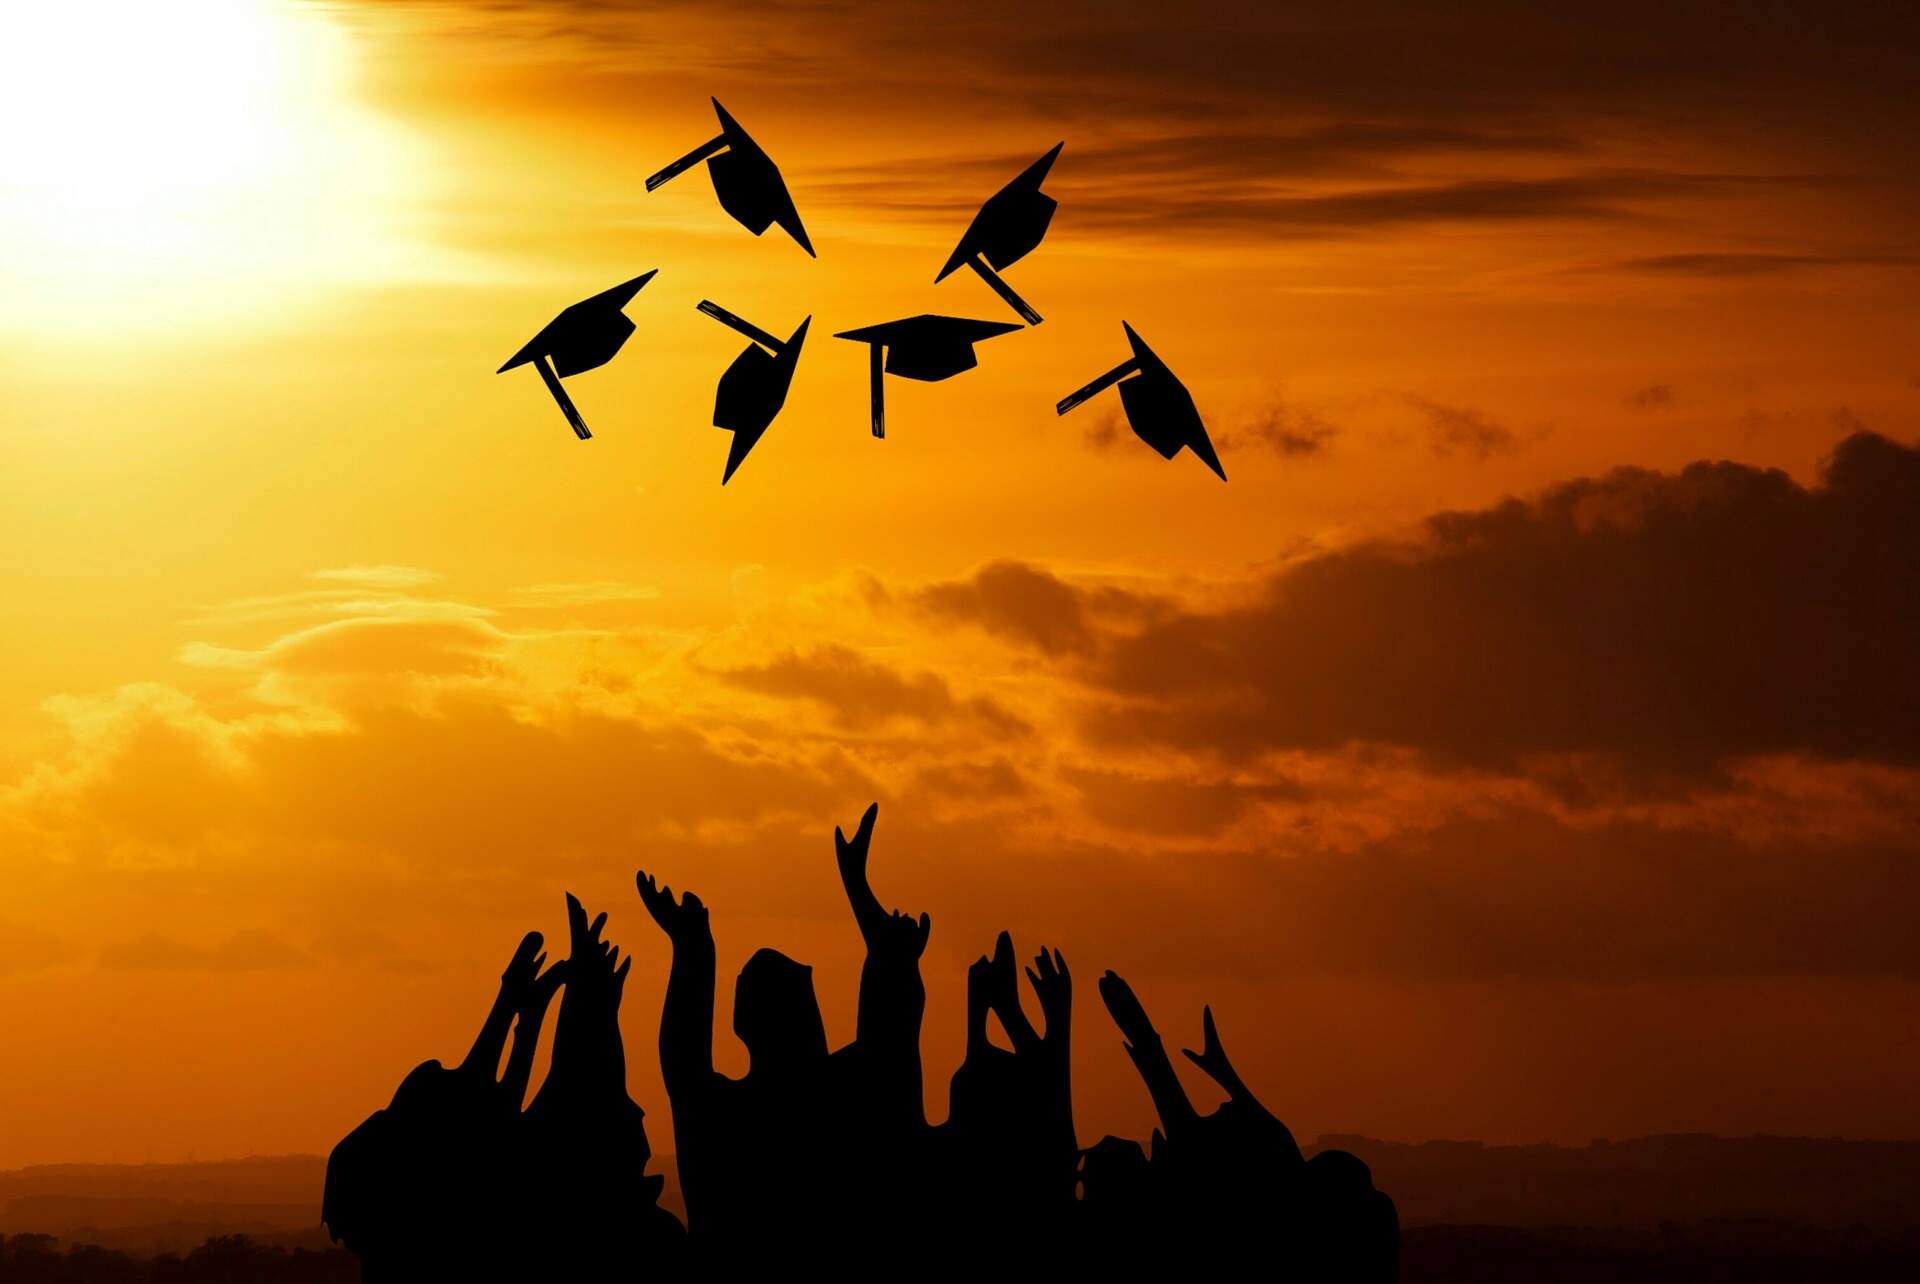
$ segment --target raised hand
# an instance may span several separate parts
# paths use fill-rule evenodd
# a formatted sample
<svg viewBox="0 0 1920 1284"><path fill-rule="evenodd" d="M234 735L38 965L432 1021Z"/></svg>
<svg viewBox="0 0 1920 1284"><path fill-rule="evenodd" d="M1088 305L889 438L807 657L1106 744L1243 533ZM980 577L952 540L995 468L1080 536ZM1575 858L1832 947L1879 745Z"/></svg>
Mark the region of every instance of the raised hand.
<svg viewBox="0 0 1920 1284"><path fill-rule="evenodd" d="M1050 953L1044 945L1035 957L1035 965L1026 969L1026 975L1035 992L1046 1022L1045 1040L1049 1043L1065 1038L1070 1030L1072 998L1072 981L1063 957L1057 948Z"/></svg>
<svg viewBox="0 0 1920 1284"><path fill-rule="evenodd" d="M873 934L868 937L869 957L914 962L922 956L930 935L930 917L924 912L916 919L901 911L893 911L880 919Z"/></svg>
<svg viewBox="0 0 1920 1284"><path fill-rule="evenodd" d="M520 991L512 1044L501 1083L505 1099L516 1113L522 1108L530 1079L541 1030L554 996L567 977L567 963L562 961L554 964L527 983Z"/></svg>
<svg viewBox="0 0 1920 1284"><path fill-rule="evenodd" d="M708 910L694 893L686 891L677 902L671 888L657 883L655 877L639 870L636 875L637 890L644 906L656 923L672 942L711 940L711 929Z"/></svg>
<svg viewBox="0 0 1920 1284"><path fill-rule="evenodd" d="M1198 1119L1156 1031L1130 986L1110 969L1099 980L1099 989L1110 1014L1126 1040L1126 1050L1143 1079L1169 1138L1184 1136Z"/></svg>
<svg viewBox="0 0 1920 1284"><path fill-rule="evenodd" d="M864 812L854 837L850 842L838 826L835 830L836 860L841 880L857 923L870 949L874 946L874 934L881 930L887 915L872 890L867 871L868 852L877 815L877 802Z"/></svg>
<svg viewBox="0 0 1920 1284"><path fill-rule="evenodd" d="M1197 1054L1190 1049L1182 1049L1184 1055L1223 1088L1234 1100L1252 1101L1251 1095L1233 1067L1219 1038L1210 1005L1203 1008L1203 1051Z"/></svg>
<svg viewBox="0 0 1920 1284"><path fill-rule="evenodd" d="M546 955L540 953L543 942L542 934L534 930L523 937L502 974L500 985L490 1011L466 1056L457 1068L462 1072L494 1080L515 1014L527 989L532 983Z"/></svg>
<svg viewBox="0 0 1920 1284"><path fill-rule="evenodd" d="M854 837L850 842L839 827L835 828L836 856L842 880L849 885L867 885L866 866L871 839L877 816L877 803L873 803L863 814Z"/></svg>
<svg viewBox="0 0 1920 1284"><path fill-rule="evenodd" d="M550 1005L552 999L567 978L568 962L562 959L546 969L527 983L520 992L517 1014L523 1022L531 1017L537 1021ZM535 962L536 967L545 960L546 954L541 954Z"/></svg>
<svg viewBox="0 0 1920 1284"><path fill-rule="evenodd" d="M1136 1046L1159 1043L1159 1036L1148 1016L1129 985L1115 972L1108 970L1099 980L1098 987L1107 1009L1126 1040Z"/></svg>
<svg viewBox="0 0 1920 1284"><path fill-rule="evenodd" d="M996 938L995 950L990 963L991 1002L1015 1051L1026 1052L1038 1048L1041 1040L1022 1008L1019 990L1019 973L1010 934L1003 930Z"/></svg>
<svg viewBox="0 0 1920 1284"><path fill-rule="evenodd" d="M501 976L501 992L516 1009L524 1006L526 995L534 984L547 957L543 950L544 936L536 930L525 935Z"/></svg>

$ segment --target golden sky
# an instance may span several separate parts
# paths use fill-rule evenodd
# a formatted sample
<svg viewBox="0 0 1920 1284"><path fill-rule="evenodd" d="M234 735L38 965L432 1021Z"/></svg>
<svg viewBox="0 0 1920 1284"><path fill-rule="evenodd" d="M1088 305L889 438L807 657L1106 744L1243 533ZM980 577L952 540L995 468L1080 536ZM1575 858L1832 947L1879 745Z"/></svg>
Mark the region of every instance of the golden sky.
<svg viewBox="0 0 1920 1284"><path fill-rule="evenodd" d="M634 1093L672 1149L651 1043L667 951L631 891L640 864L710 903L725 970L768 943L815 964L835 1036L849 1038L858 941L832 875L830 831L881 800L874 872L883 900L932 913L927 1091L937 1119L960 1046L963 971L999 928L1062 947L1077 976L1079 1131L1144 1133L1148 1108L1092 986L1107 966L1131 978L1169 1038L1193 1042L1207 1001L1247 1078L1298 1133L1568 1141L1674 1130L1915 1136L1920 894L1920 491L1914 20L1901 6L1613 5L1590 21L1534 5L437 3L77 0L34 10L0 52L0 159L0 950L0 1165L323 1150L386 1097L413 1063L462 1053L522 930L563 931L561 891L578 891L637 959L624 1013ZM981 199L1061 139L1048 240L1007 274L1047 322L981 347L981 368L939 385L889 380L887 440L867 433L866 352L832 332L924 311L1003 317L979 280L932 278ZM781 165L820 257L733 224L697 172L648 196L643 177L712 134L716 94ZM693 310L706 297L781 335L815 317L787 409L724 491L712 385L743 341ZM1053 401L1125 357L1124 317L1191 387L1233 481L1135 441L1111 394L1059 419ZM568 383L596 438L577 443L530 372L492 372L561 306L656 267L620 356Z"/></svg>

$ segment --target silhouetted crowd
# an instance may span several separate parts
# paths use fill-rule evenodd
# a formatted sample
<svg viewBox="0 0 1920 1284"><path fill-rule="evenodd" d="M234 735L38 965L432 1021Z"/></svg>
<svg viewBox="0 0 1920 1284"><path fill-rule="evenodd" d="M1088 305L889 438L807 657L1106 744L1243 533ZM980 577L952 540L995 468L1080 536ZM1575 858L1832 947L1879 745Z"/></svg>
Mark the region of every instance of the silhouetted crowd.
<svg viewBox="0 0 1920 1284"><path fill-rule="evenodd" d="M1150 1146L1110 1136L1081 1151L1073 1123L1070 1068L1071 977L1061 953L1042 948L1025 972L1042 1016L1037 1028L1025 1013L1009 934L968 968L966 1057L952 1076L947 1121L926 1122L919 1045L926 995L919 968L931 921L882 907L865 868L878 807L869 807L852 841L835 830L838 870L865 946L854 1041L830 1051L810 968L768 948L753 954L735 981L733 1029L749 1053L749 1072L734 1080L713 1067L716 955L707 906L638 874L639 897L673 949L658 1042L672 1116L686 1224L661 1207L641 1108L629 1098L618 1013L630 965L569 895L570 955L548 967L539 933L528 933L505 970L495 1003L465 1059L452 1069L430 1060L409 1073L390 1102L340 1142L329 1159L322 1216L331 1234L359 1256L365 1281L662 1276L711 1271L830 1270L862 1276L1101 1268L1124 1272L1244 1263L1260 1274L1304 1281L1394 1281L1400 1241L1395 1208L1359 1159L1339 1150L1304 1158L1288 1128L1256 1099L1233 1068L1207 1010L1202 1051L1183 1053L1227 1093L1223 1105L1203 1116L1192 1106L1159 1035L1126 981L1109 970L1098 986L1160 1118ZM542 1026L557 993L561 1000L548 1073L532 1103L524 1103ZM1011 1048L989 1039L989 1015L996 1018Z"/></svg>

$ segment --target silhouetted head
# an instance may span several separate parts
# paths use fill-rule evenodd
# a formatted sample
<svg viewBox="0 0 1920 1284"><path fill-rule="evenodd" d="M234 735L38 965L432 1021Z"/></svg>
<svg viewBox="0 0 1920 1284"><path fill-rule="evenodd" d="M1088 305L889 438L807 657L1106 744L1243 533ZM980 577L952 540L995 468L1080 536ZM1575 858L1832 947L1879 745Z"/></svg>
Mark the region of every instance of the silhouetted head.
<svg viewBox="0 0 1920 1284"><path fill-rule="evenodd" d="M1317 1154L1305 1164L1305 1194L1309 1200L1322 1203L1336 1203L1360 1200L1374 1191L1369 1167L1357 1157L1343 1150L1329 1149Z"/></svg>
<svg viewBox="0 0 1920 1284"><path fill-rule="evenodd" d="M760 949L744 965L736 983L733 1030L750 1051L750 1073L758 1075L765 1071L777 1073L827 1056L824 1024L814 990L811 968L771 949Z"/></svg>

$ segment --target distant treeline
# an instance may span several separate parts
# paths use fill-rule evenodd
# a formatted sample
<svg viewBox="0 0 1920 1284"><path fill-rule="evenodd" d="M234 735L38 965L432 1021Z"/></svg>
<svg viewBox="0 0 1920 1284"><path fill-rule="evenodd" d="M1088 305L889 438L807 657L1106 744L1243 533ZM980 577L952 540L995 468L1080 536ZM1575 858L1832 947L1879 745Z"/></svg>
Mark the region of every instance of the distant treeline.
<svg viewBox="0 0 1920 1284"><path fill-rule="evenodd" d="M243 1236L218 1236L185 1254L168 1253L148 1258L86 1244L65 1246L49 1235L18 1234L0 1237L0 1284L357 1284L360 1278L359 1264L350 1253L340 1249L288 1249L263 1245Z"/></svg>

